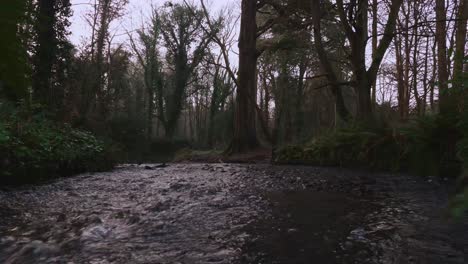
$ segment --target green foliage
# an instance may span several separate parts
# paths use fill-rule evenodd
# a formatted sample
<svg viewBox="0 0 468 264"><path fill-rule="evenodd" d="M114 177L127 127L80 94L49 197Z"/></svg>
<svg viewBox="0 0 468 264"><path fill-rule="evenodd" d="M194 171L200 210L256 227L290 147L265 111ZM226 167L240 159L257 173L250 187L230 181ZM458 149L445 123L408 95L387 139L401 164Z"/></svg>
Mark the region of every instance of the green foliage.
<svg viewBox="0 0 468 264"><path fill-rule="evenodd" d="M461 139L457 145L457 155L463 162L463 170L464 170L459 179L459 191L457 195L452 199L450 208L451 206L452 215L458 218L468 211L468 108L467 110L468 102L468 94L466 90L468 87L468 75L464 73L465 75L459 83L461 86L459 90L462 96L460 97L464 100L459 122L458 123L458 128L461 133Z"/></svg>
<svg viewBox="0 0 468 264"><path fill-rule="evenodd" d="M391 127L383 125L354 125L326 133L322 136L316 138L303 146L290 146L280 149L275 155L275 161L279 163L301 163L324 166L331 166L362 167L395 171L406 170L423 175L434 175L449 176L458 175L460 167L460 161L455 154L456 143L460 137L456 124L457 119L438 116L427 116L429 117L418 118L400 127Z"/></svg>
<svg viewBox="0 0 468 264"><path fill-rule="evenodd" d="M61 125L48 120L44 114L24 115L26 111L20 108L16 109L6 105L0 105L0 153L3 153L0 157L0 182L7 183L29 182L66 174L91 170L103 170L113 167L113 158L111 146L98 139L89 132L72 128L67 125ZM11 112L4 112L8 108Z"/></svg>
<svg viewBox="0 0 468 264"><path fill-rule="evenodd" d="M401 133L408 141L406 152L406 159L408 159L408 169L413 172L418 174L425 175L435 174L441 176L457 176L460 172L460 161L456 156L456 145L460 138L460 131L457 127L458 118L456 115L448 116L435 115L429 116L421 117L412 121L409 125L401 129Z"/></svg>

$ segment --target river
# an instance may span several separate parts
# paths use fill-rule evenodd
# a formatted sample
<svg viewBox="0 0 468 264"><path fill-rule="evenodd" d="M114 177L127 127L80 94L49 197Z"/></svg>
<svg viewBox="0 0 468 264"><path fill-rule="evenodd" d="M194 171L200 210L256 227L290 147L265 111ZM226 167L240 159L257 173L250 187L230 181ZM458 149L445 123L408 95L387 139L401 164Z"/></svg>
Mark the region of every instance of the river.
<svg viewBox="0 0 468 264"><path fill-rule="evenodd" d="M0 263L242 263L393 263L397 264L412 263L468 263L468 219L451 220L447 211L448 197L448 185L441 180L416 177L402 174L378 173L343 169L291 166L224 164L170 164L164 168L148 165L123 165L110 172L86 174L56 180L38 185L0 189Z"/></svg>

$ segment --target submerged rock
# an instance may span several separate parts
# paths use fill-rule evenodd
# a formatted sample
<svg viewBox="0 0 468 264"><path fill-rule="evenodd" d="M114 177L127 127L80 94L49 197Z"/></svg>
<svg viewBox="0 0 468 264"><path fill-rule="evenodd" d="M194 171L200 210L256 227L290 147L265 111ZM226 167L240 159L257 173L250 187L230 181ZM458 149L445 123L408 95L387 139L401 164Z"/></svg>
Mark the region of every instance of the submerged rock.
<svg viewBox="0 0 468 264"><path fill-rule="evenodd" d="M5 264L9 264L20 263L24 264L31 263L46 263L46 260L53 257L59 253L59 248L54 245L50 245L38 240L28 243L22 247L10 257L5 261Z"/></svg>
<svg viewBox="0 0 468 264"><path fill-rule="evenodd" d="M81 240L85 242L86 241L100 241L106 238L110 235L111 231L109 229L102 225L97 225L99 226L94 226L83 231L82 235L81 236Z"/></svg>

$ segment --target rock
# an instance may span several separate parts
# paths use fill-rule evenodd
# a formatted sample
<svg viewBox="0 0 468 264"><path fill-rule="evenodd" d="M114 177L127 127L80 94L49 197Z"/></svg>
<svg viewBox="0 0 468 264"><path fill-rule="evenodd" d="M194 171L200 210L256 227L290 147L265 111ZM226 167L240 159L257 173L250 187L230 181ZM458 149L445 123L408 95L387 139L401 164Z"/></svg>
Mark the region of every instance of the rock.
<svg viewBox="0 0 468 264"><path fill-rule="evenodd" d="M154 228L158 230L165 229L163 228L167 225L163 222L161 221L159 221L154 224Z"/></svg>
<svg viewBox="0 0 468 264"><path fill-rule="evenodd" d="M57 218L57 222L62 222L66 221L66 215L63 213L59 213L61 214L58 214Z"/></svg>
<svg viewBox="0 0 468 264"><path fill-rule="evenodd" d="M99 224L103 223L102 219L98 216L96 215L92 215L88 218L88 222L94 224Z"/></svg>
<svg viewBox="0 0 468 264"><path fill-rule="evenodd" d="M158 202L145 208L147 210L151 212L159 212L167 210L171 207L169 202L165 201L158 201Z"/></svg>
<svg viewBox="0 0 468 264"><path fill-rule="evenodd" d="M153 168L164 168L169 166L165 163L161 163L163 164L157 165Z"/></svg>
<svg viewBox="0 0 468 264"><path fill-rule="evenodd" d="M145 166L144 169L147 170L154 170L154 168L150 166Z"/></svg>
<svg viewBox="0 0 468 264"><path fill-rule="evenodd" d="M97 225L99 226L95 226L83 231L82 235L81 236L81 240L90 241L99 241L104 239L109 236L110 232L110 230L101 225Z"/></svg>
<svg viewBox="0 0 468 264"><path fill-rule="evenodd" d="M25 245L18 251L9 258L5 263L34 263L30 261L33 259L45 259L50 258L56 255L59 251L58 247L54 246L55 245L50 245L38 240L35 240Z"/></svg>
<svg viewBox="0 0 468 264"><path fill-rule="evenodd" d="M7 237L2 237L0 240L0 244L3 246L7 245L7 246L12 244L17 240L14 237L10 236L5 236Z"/></svg>
<svg viewBox="0 0 468 264"><path fill-rule="evenodd" d="M78 247L79 247L80 241L80 239L76 237L72 237L72 238L67 239L60 244L60 248L63 250L72 250Z"/></svg>
<svg viewBox="0 0 468 264"><path fill-rule="evenodd" d="M141 219L140 218L140 217L136 215L132 215L132 216L128 218L127 223L131 225L139 223Z"/></svg>

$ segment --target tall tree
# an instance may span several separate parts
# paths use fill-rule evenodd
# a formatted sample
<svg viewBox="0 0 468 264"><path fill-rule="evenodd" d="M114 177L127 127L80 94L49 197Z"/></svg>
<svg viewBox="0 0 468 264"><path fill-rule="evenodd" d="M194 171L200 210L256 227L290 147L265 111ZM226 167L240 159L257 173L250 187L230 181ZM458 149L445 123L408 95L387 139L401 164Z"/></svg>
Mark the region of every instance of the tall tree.
<svg viewBox="0 0 468 264"><path fill-rule="evenodd" d="M19 34L19 27L24 22L25 18L26 0L7 0L2 2L2 6L0 9L0 34L3 38L0 42L0 95L3 95L12 100L16 101L25 98L27 86L27 71L26 50Z"/></svg>
<svg viewBox="0 0 468 264"><path fill-rule="evenodd" d="M372 56L376 55L378 40L378 20L379 16L378 11L378 1L376 0L372 0L372 51ZM377 85L376 80L378 79L375 79L373 84L372 91L372 101L373 105L376 104L376 93Z"/></svg>
<svg viewBox="0 0 468 264"><path fill-rule="evenodd" d="M358 119L369 119L372 113L371 89L385 54L393 39L394 33L396 26L396 20L403 0L391 0L389 4L389 13L382 37L378 45L369 68L366 68L366 56L368 37L368 11L369 5L367 0L350 0L346 6L342 0L336 0L337 10L340 20L345 32L351 48L350 60L352 67L354 78L353 84L358 96Z"/></svg>
<svg viewBox="0 0 468 264"><path fill-rule="evenodd" d="M105 119L108 111L106 101L106 71L105 66L107 61L106 50L110 50L111 39L109 39L109 28L111 23L122 16L125 7L128 3L128 0L95 0L92 11L88 18L88 23L90 24L92 32L91 37L91 41L89 49L89 58L91 64L85 77L86 79L82 88L83 97L80 111L82 119L87 119L91 112L100 119Z"/></svg>
<svg viewBox="0 0 468 264"><path fill-rule="evenodd" d="M256 131L256 91L257 80L256 76L257 72L256 68L258 55L256 46L257 42L257 1L253 0L242 0L241 7L241 22L239 36L239 59L238 82L234 119L234 132L233 139L229 151L233 153L245 152L257 148L259 144Z"/></svg>
<svg viewBox="0 0 468 264"><path fill-rule="evenodd" d="M155 94L157 94L156 98L158 98L156 105L157 110L160 121L166 126L166 120L164 115L163 92L163 83L162 64L159 53L160 31L160 25L157 11L153 9L153 13L148 29L143 28L137 32L142 49L138 48L137 44L130 34L130 42L133 50L137 57L138 61L143 69L144 73L144 82L147 93L147 112L146 116L147 122L147 140L151 139L153 131L153 120L155 105Z"/></svg>
<svg viewBox="0 0 468 264"><path fill-rule="evenodd" d="M165 10L159 14L159 23L161 27L161 35L163 36L164 44L167 50L167 60L170 66L171 74L170 83L167 83L167 89L171 89L166 93L165 124L166 136L171 139L174 135L186 95L186 89L195 70L202 61L206 53L212 37L203 30L201 24L204 23L203 14L201 10L197 10L193 13L193 9L179 4L172 4L165 7L171 10Z"/></svg>
<svg viewBox="0 0 468 264"><path fill-rule="evenodd" d="M336 67L334 67L326 50L325 49L323 42L321 19L322 17L321 9L321 5L319 1L313 1L314 5L312 9L313 32L314 34L314 45L321 65L324 71L330 87L333 94L335 98L336 103L336 107L338 115L344 120L349 120L351 116L346 106L343 98L341 81L338 77L338 73L336 71Z"/></svg>
<svg viewBox="0 0 468 264"><path fill-rule="evenodd" d="M37 40L36 46L35 69L34 67L35 72L33 78L33 84L34 96L37 100L45 105L51 105L51 95L50 87L51 89L52 68L56 51L57 43L56 33L54 29L54 25L56 22L56 12L55 8L56 0L38 0L38 11L36 24Z"/></svg>
<svg viewBox="0 0 468 264"><path fill-rule="evenodd" d="M214 70L212 84L212 89L211 100L209 106L209 119L207 137L207 146L213 149L215 142L215 118L219 111L223 109L222 105L225 104L227 97L231 94L232 90L232 82L228 76L228 72L221 67L221 55L219 55L216 60L216 61L212 63ZM214 60L214 56L211 56L211 59Z"/></svg>
<svg viewBox="0 0 468 264"><path fill-rule="evenodd" d="M436 24L436 33L437 49L438 75L439 97L439 101L440 113L446 114L451 111L451 105L449 97L448 83L449 75L448 71L447 50L447 44L446 37L447 31L446 26L447 16L446 18L445 0L435 0Z"/></svg>
<svg viewBox="0 0 468 264"><path fill-rule="evenodd" d="M66 68L63 62L68 61L71 50L71 45L67 39L69 34L68 27L70 25L69 18L72 14L70 0L38 0L37 4L36 21L34 22L35 34L34 64L33 73L33 99L42 104L50 110L58 110L63 102L63 84L57 85L58 80L65 80L64 71Z"/></svg>
<svg viewBox="0 0 468 264"><path fill-rule="evenodd" d="M462 79L464 65L466 53L465 49L466 43L467 28L468 12L468 0L460 0L460 3L458 9L456 32L456 43L454 61L454 67L453 71L454 73L453 77L456 88L463 84Z"/></svg>

